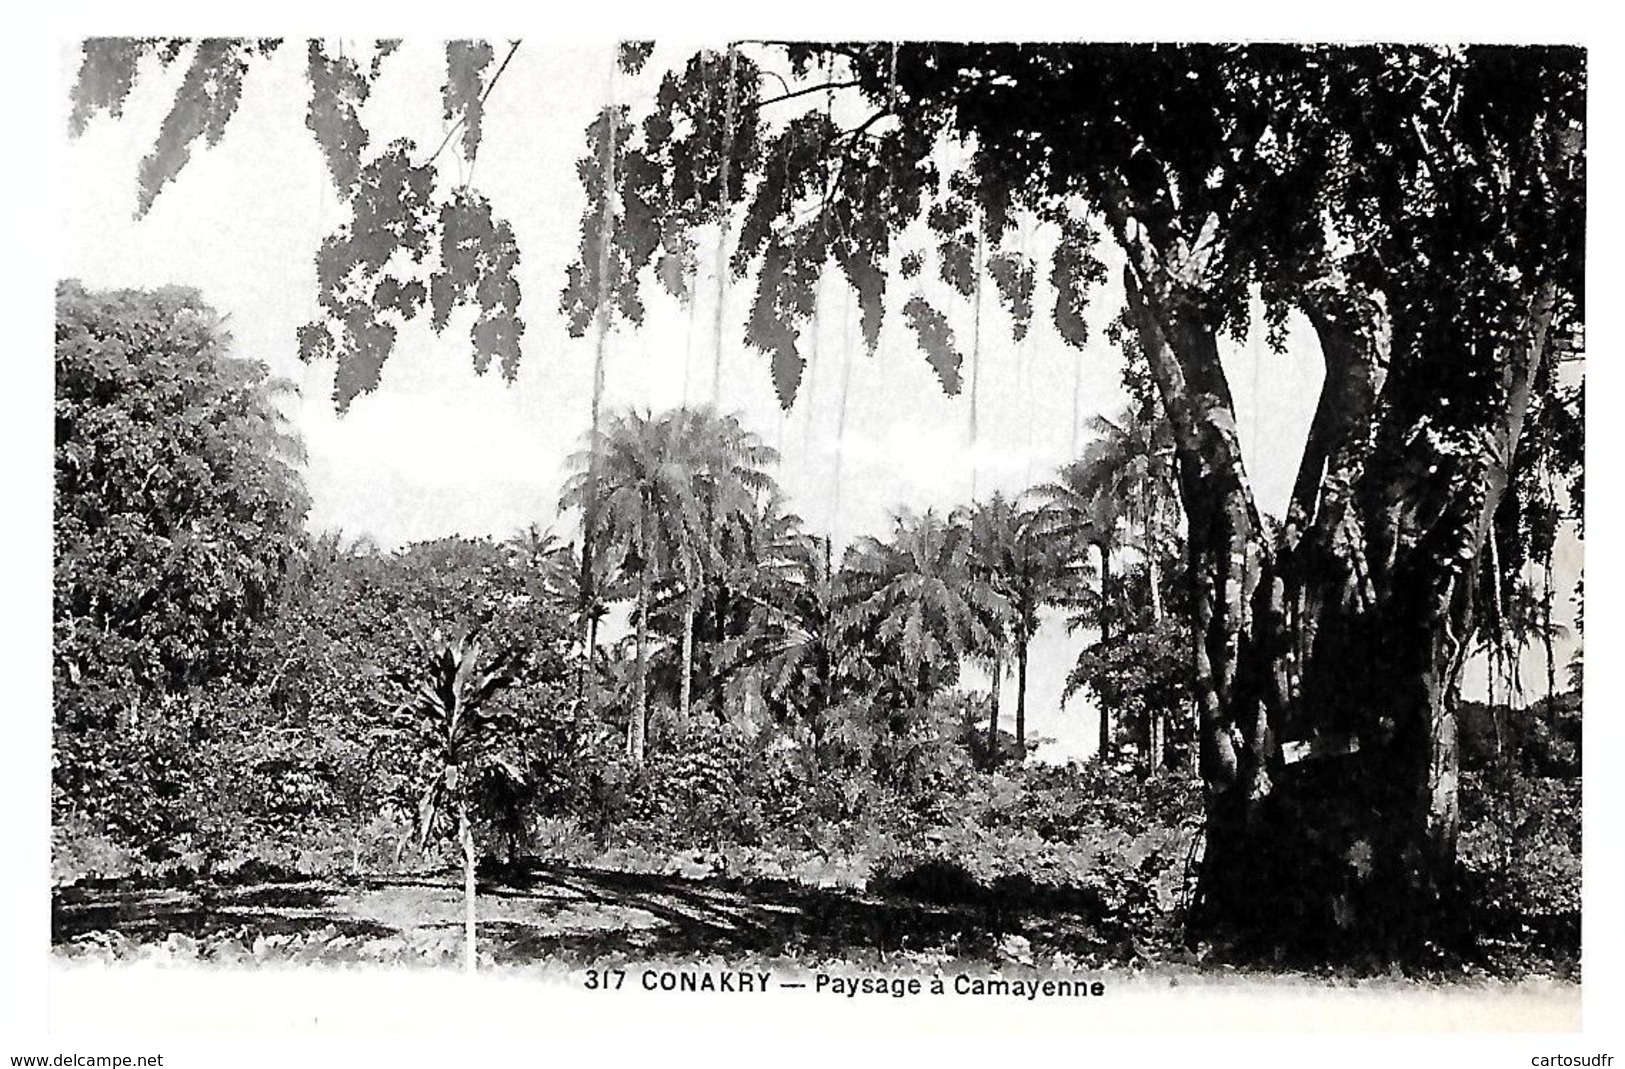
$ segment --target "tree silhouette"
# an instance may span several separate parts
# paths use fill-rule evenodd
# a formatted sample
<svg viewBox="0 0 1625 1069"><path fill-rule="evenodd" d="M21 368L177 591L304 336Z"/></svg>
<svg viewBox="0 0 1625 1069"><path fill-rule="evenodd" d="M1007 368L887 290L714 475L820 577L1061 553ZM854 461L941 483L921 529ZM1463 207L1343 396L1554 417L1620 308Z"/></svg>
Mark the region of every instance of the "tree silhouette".
<svg viewBox="0 0 1625 1069"><path fill-rule="evenodd" d="M628 712L627 755L640 764L644 758L648 712L647 666L649 613L655 585L668 575L696 582L711 551L702 504L696 496L692 470L685 459L677 422L633 411L612 415L604 428L574 460L575 471L561 495L561 508L576 508L598 525L591 535L601 552L614 552L621 570L635 583L636 673L635 707Z"/></svg>
<svg viewBox="0 0 1625 1069"><path fill-rule="evenodd" d="M1015 651L1017 677L1016 742L1018 759L1026 754L1026 705L1028 649L1039 626L1039 610L1074 591L1081 580L1080 565L1038 509L1024 508L998 494L964 512L961 519L971 530L971 574L996 592L1008 608L1008 615L993 632L994 678L989 736L989 753L998 754L999 682L1006 638Z"/></svg>
<svg viewBox="0 0 1625 1069"><path fill-rule="evenodd" d="M970 565L971 537L967 529L930 510L917 516L904 512L896 515L891 539L884 541L866 535L849 548L844 561L845 599L856 622L874 627L878 638L885 644L905 689L917 694L931 694L957 679L961 659L989 651L1010 609L1004 598L985 580L975 575Z"/></svg>
<svg viewBox="0 0 1625 1069"><path fill-rule="evenodd" d="M1041 521L1046 536L1075 564L1087 561L1091 549L1099 554L1100 565L1096 584L1091 588L1086 571L1078 570L1077 579L1057 594L1076 611L1071 626L1092 626L1098 629L1101 642L1110 642L1119 613L1116 603L1116 578L1113 568L1113 559L1123 544L1122 511L1126 502L1107 490L1096 467L1086 458L1062 467L1054 481L1039 485L1034 492L1042 502ZM1111 750L1111 727L1107 708L1100 708L1097 754L1103 762Z"/></svg>

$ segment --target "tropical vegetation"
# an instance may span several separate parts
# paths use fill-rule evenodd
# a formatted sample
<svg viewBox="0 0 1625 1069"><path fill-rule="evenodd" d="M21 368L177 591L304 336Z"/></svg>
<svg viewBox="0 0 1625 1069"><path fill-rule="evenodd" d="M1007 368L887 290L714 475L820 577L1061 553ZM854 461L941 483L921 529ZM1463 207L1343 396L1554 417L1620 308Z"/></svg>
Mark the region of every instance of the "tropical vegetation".
<svg viewBox="0 0 1625 1069"><path fill-rule="evenodd" d="M316 842L344 844L355 872L399 831L459 849L472 912L481 854L516 861L562 821L601 856L636 837L657 851L764 849L791 871L811 858L859 864L862 884L927 899L1030 902L1060 886L1079 915L1253 958L1341 962L1469 955L1502 937L1495 915L1566 916L1576 884L1527 872L1576 874L1573 823L1514 820L1527 804L1560 805L1578 768L1577 696L1558 692L1555 547L1581 533L1586 57L1574 48L738 42L649 67L652 45L628 41L612 57L613 96L588 127L577 171L586 203L558 311L571 334L595 342L592 399L559 512L503 544L455 538L386 552L307 534L296 455L262 371L228 356L219 323L194 293L58 291L55 793L59 856L146 854L127 863L211 872L275 848L299 868ZM1043 294L1058 343L1084 350L1093 296L1120 283L1123 308L1107 334L1121 359L1125 409L1077 425L1070 463L947 508L908 508L845 544L800 520L774 474L778 454L721 404L726 289L752 282L743 333L787 411L805 387L825 274L843 278L860 311L860 352L900 323L976 432L989 300L1019 346ZM447 140L431 155L404 138L373 146L360 108L399 42L344 53L309 43L309 123L348 213L316 253L316 315L297 335L300 358L332 368L338 409L379 388L401 327L426 312L436 333L469 318L474 367L514 377L526 347L514 229L471 181L484 105L521 46L455 41L445 49ZM217 142L277 41L88 41L70 124L118 116L139 78L185 59L190 66L136 187L140 215L176 180L199 136ZM1276 348L1300 319L1324 362L1323 381L1284 514L1260 509L1222 348L1258 321ZM605 347L611 331L642 329L649 299L694 304L702 243L715 242L713 401L659 412L604 404ZM1067 686L1097 706L1100 730L1089 769L1037 772L1027 720L1027 657L1049 612L1086 639ZM1533 643L1545 653L1544 699L1530 702L1519 667ZM1491 701L1469 717L1463 678L1488 664ZM1532 926L1549 961L1568 952L1560 922ZM437 162L455 135L460 182L448 183ZM968 347L943 308L969 304ZM968 665L989 671L987 694L966 687ZM1000 728L1014 668L1014 734Z"/></svg>

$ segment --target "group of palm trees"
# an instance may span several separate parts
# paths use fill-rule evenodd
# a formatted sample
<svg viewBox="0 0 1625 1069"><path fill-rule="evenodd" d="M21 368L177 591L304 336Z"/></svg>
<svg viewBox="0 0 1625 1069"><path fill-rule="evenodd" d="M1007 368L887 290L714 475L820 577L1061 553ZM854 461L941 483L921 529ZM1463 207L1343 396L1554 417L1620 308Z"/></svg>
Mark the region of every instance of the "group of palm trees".
<svg viewBox="0 0 1625 1069"><path fill-rule="evenodd" d="M1150 610L1161 616L1158 567L1178 543L1165 429L1130 410L1113 420L1097 419L1082 457L1015 499L999 493L951 511L897 512L885 536L861 536L836 560L831 538L807 531L772 477L779 456L735 417L704 408L610 413L575 457L559 506L580 516L580 539L566 544L533 528L521 540L578 626L582 651L581 696L591 705L606 703L626 713L626 754L640 764L648 746L652 706L681 721L703 709L726 721L803 725L819 745L895 726L958 682L965 662L986 666L992 679L986 753L1025 756L1028 649L1046 607L1067 607L1071 626L1092 628L1106 638L1123 615L1113 567L1124 550L1150 575ZM1001 743L1000 700L1003 680L1013 666L1016 688L1014 743ZM630 609L626 637L612 649L600 648L599 626L617 603ZM1102 754L1110 732L1102 716Z"/></svg>

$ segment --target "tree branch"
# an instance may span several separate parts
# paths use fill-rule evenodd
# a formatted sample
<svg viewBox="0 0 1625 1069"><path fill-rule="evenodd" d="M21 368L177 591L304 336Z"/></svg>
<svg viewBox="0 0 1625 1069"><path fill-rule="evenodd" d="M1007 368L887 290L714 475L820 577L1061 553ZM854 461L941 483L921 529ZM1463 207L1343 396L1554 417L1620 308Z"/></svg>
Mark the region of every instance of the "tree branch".
<svg viewBox="0 0 1625 1069"><path fill-rule="evenodd" d="M1300 535L1317 525L1328 531L1328 524L1317 523L1323 482L1331 469L1347 469L1349 436L1354 428L1367 425L1383 380L1387 357L1387 327L1377 302L1365 295L1355 293L1335 266L1324 276L1304 288L1300 302L1319 340L1325 369L1321 392L1295 480L1287 522Z"/></svg>
<svg viewBox="0 0 1625 1069"><path fill-rule="evenodd" d="M515 40L511 44L507 54L480 96L479 102L482 107L510 62L521 43L521 40ZM453 124L435 151L422 165L426 166L433 163L445 149L452 139L467 122L467 112L463 117Z"/></svg>
<svg viewBox="0 0 1625 1069"><path fill-rule="evenodd" d="M860 87L862 83L858 79L838 82L833 81L786 92L778 96L759 100L750 107L757 110L771 105L818 92L840 88L847 88Z"/></svg>

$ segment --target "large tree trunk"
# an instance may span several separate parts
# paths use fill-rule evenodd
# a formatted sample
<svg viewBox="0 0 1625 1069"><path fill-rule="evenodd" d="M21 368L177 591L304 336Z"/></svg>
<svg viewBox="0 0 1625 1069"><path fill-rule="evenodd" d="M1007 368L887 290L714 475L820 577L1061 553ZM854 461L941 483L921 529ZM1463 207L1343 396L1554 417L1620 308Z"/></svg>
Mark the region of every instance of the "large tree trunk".
<svg viewBox="0 0 1625 1069"><path fill-rule="evenodd" d="M1555 729L1557 721L1555 699L1557 692L1554 641L1555 635L1552 617L1553 592L1553 565L1549 549L1543 567L1543 596L1541 602L1541 639L1545 655L1547 708L1548 726Z"/></svg>
<svg viewBox="0 0 1625 1069"><path fill-rule="evenodd" d="M1144 550L1146 558L1152 626L1159 629L1164 617L1164 607L1160 588L1161 580L1156 523L1157 510L1153 505L1153 496L1149 487L1145 487L1146 514L1144 528ZM1162 765L1165 746L1164 733L1166 713L1153 703L1146 711L1146 758L1148 770L1154 772Z"/></svg>
<svg viewBox="0 0 1625 1069"><path fill-rule="evenodd" d="M1175 433L1180 489L1189 524L1201 773L1207 789L1206 839L1191 922L1193 933L1234 935L1327 956L1367 949L1408 950L1448 934L1455 874L1457 743L1451 695L1464 659L1476 559L1503 493L1551 308L1550 287L1532 304L1530 343L1504 356L1507 411L1493 422L1489 460L1439 475L1440 460L1393 414L1372 434L1375 407L1387 368L1388 329L1379 304L1335 278L1305 296L1305 310L1320 337L1327 373L1280 547L1265 536L1242 462L1233 404L1218 356L1215 325L1203 318L1198 300L1172 286L1160 264L1131 246L1125 285L1130 310Z"/></svg>

